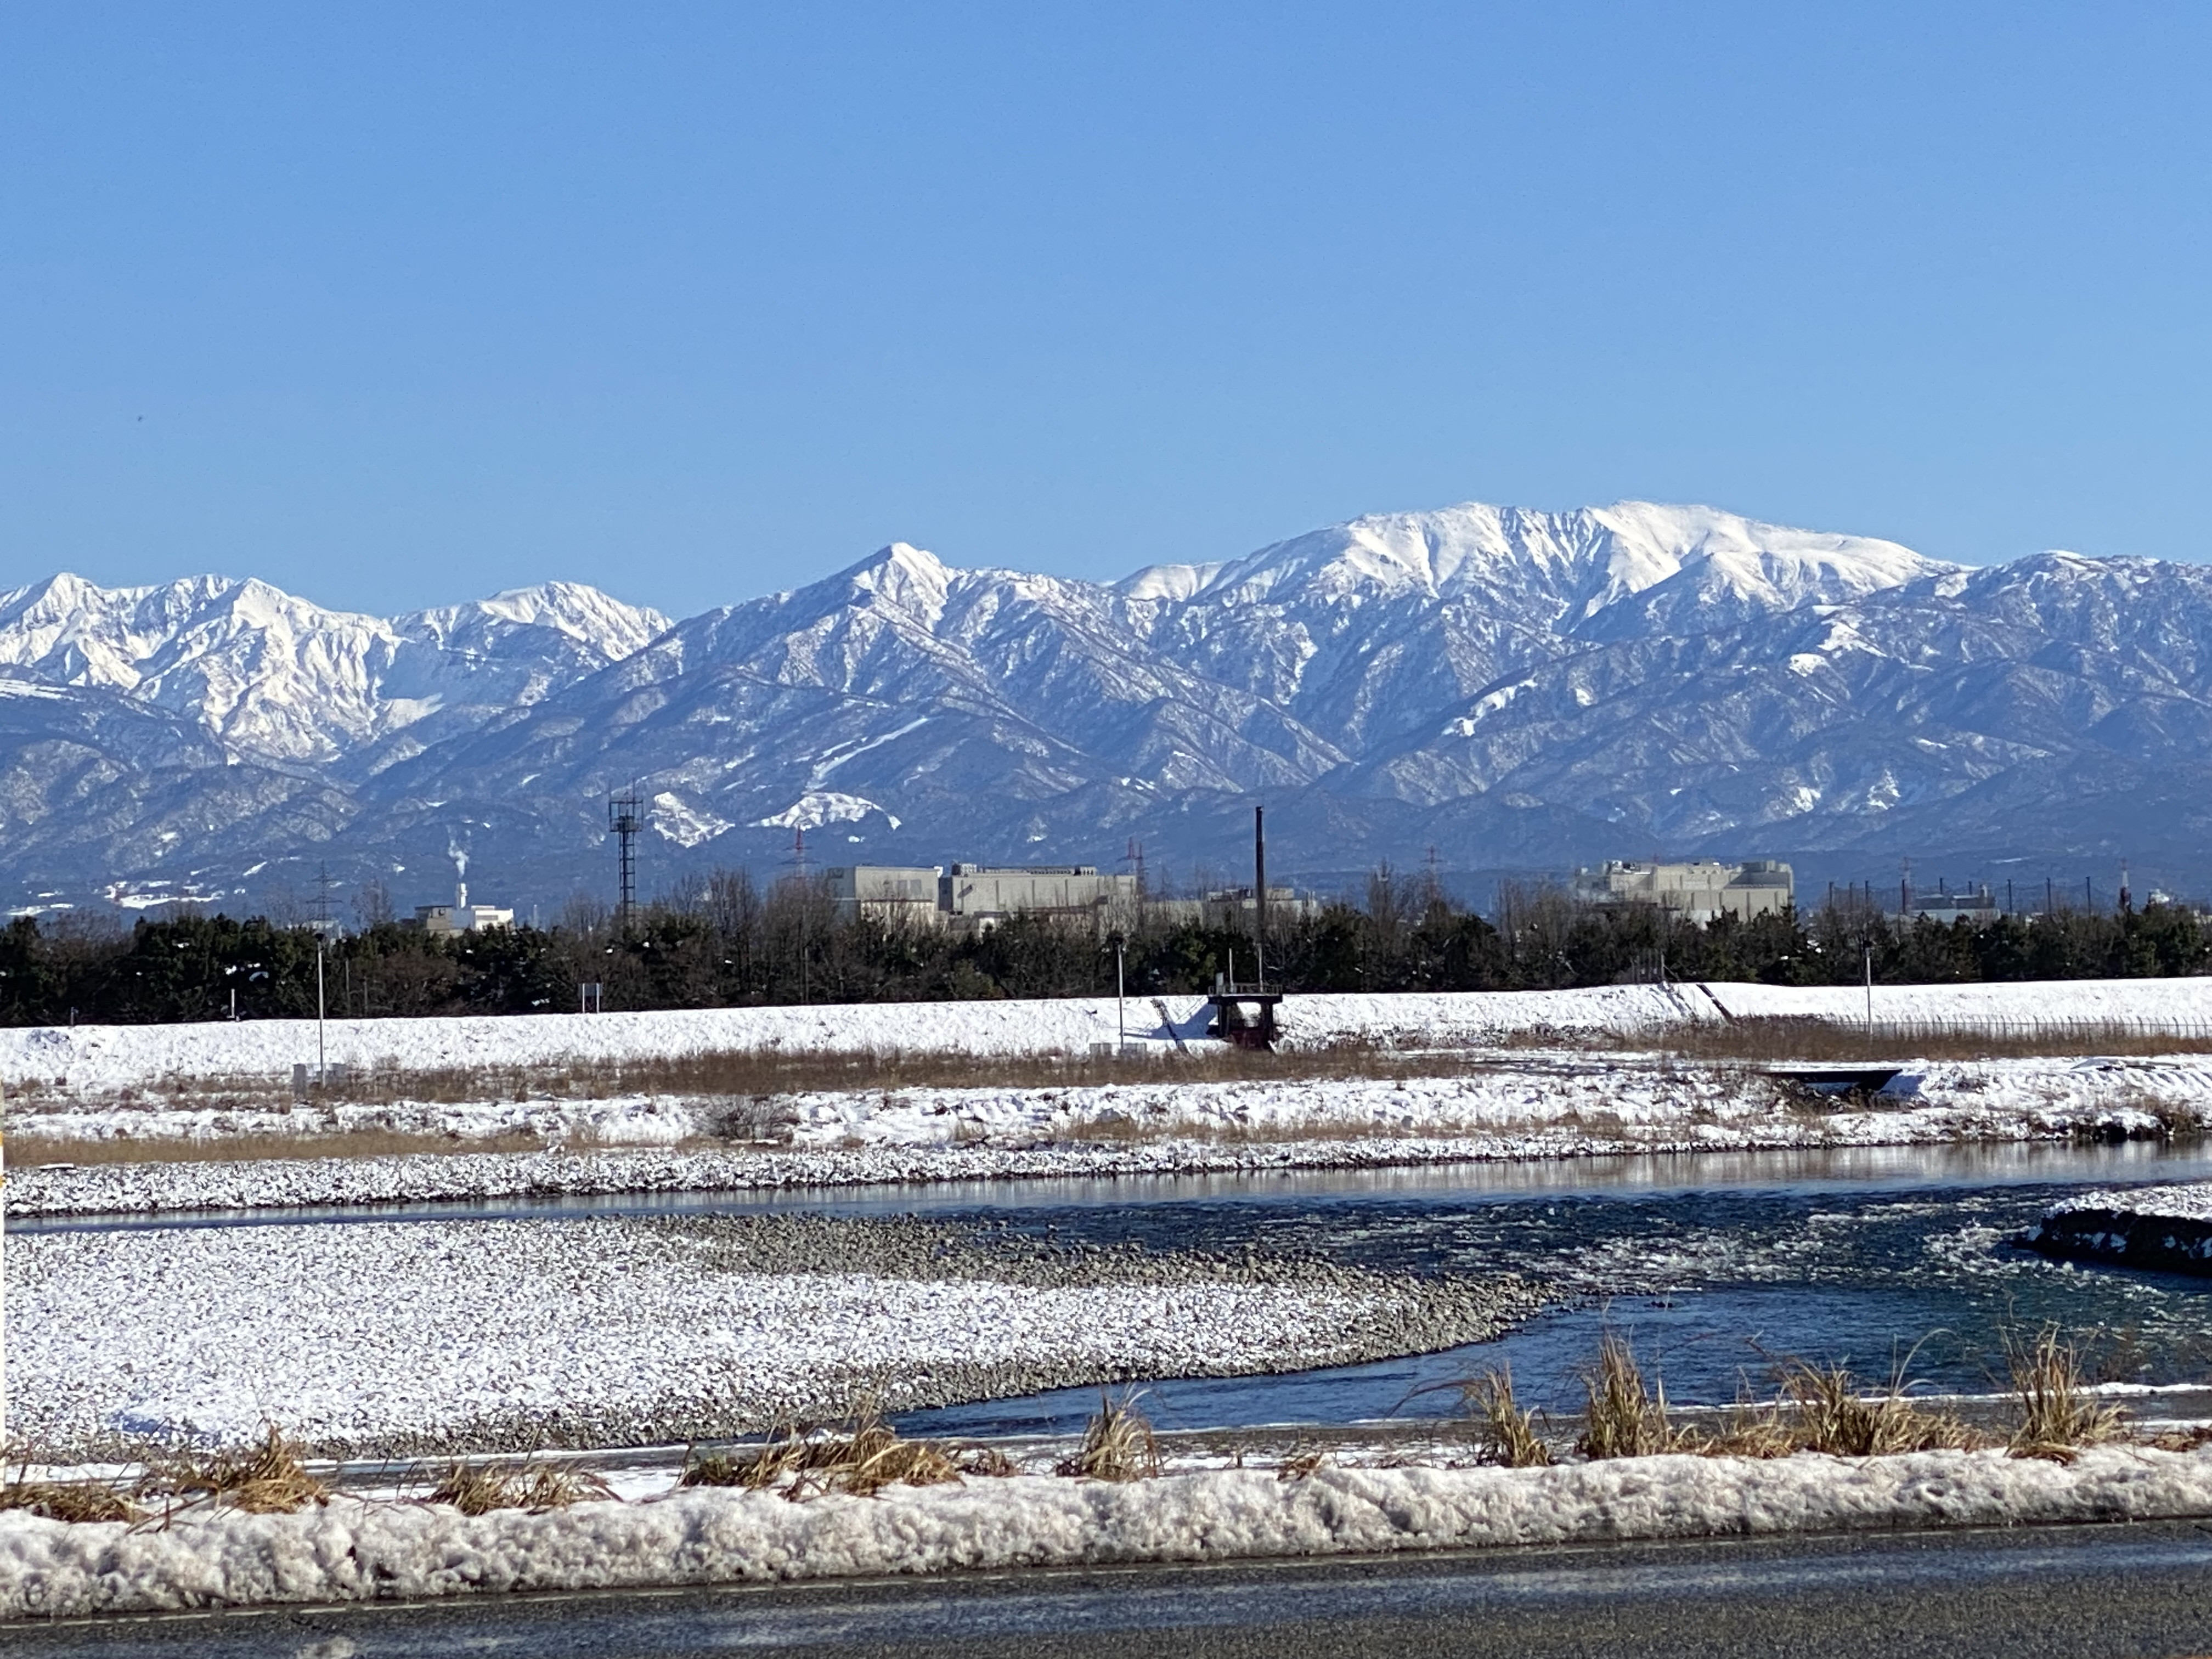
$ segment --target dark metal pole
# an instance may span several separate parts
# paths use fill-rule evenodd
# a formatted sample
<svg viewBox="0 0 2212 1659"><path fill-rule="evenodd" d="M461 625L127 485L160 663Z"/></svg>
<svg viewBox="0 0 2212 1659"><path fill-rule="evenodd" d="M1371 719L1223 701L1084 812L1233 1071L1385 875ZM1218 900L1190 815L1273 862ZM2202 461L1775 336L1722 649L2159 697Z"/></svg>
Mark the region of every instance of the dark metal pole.
<svg viewBox="0 0 2212 1659"><path fill-rule="evenodd" d="M1260 988L1265 989L1265 952L1267 938L1267 896L1264 830L1264 807L1255 806L1255 935L1257 959L1256 976Z"/></svg>

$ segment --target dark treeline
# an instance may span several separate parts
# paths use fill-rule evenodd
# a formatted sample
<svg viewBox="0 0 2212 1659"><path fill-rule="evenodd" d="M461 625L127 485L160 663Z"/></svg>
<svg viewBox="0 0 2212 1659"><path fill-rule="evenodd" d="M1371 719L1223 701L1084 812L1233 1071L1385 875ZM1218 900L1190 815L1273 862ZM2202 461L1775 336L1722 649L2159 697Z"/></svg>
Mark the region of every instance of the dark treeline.
<svg viewBox="0 0 2212 1659"><path fill-rule="evenodd" d="M606 1010L1084 994L1113 991L1115 958L1111 939L1090 927L1023 917L975 935L842 915L821 886L787 880L763 891L743 872L718 872L642 909L624 932L603 908L577 902L550 928L525 927L438 938L393 923L380 902L362 924L327 941L324 989L332 1017L562 1012L578 1008L580 986L597 982ZM1879 983L2195 975L2212 971L2212 936L2191 910L2157 904L2121 915L2083 912L1908 927L1850 904L1696 928L1649 906L1582 907L1555 889L1503 887L1489 918L1455 905L1434 884L1381 872L1363 898L1272 922L1267 978L1292 992L1550 988L1672 977L1802 984L1857 982L1869 955ZM0 932L0 1024L133 1023L311 1016L316 1008L317 940L311 928L189 914L131 926L67 918L47 927L23 917ZM1125 921L1127 988L1132 996L1205 991L1230 968L1249 981L1255 955L1250 929L1170 921L1158 907L1140 906Z"/></svg>

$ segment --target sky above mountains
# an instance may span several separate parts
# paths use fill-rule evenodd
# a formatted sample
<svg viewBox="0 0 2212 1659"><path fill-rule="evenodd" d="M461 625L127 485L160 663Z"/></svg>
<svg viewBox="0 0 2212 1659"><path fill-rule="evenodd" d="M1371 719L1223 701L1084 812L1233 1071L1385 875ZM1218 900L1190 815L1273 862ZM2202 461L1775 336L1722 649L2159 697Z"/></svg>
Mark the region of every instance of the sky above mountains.
<svg viewBox="0 0 2212 1659"><path fill-rule="evenodd" d="M2212 555L2197 488L2212 439L2212 324L2203 302L2212 14L2197 6L1425 6L595 8L562 4L331 9L219 4L15 8L0 25L1 588L67 568L107 584L221 570L382 616L562 577L679 616L817 579L896 538L958 562L1111 580L1144 565L1227 560L1282 535L1411 501L1722 501L1775 522L1832 525L1972 563L2048 547L2197 560Z"/></svg>

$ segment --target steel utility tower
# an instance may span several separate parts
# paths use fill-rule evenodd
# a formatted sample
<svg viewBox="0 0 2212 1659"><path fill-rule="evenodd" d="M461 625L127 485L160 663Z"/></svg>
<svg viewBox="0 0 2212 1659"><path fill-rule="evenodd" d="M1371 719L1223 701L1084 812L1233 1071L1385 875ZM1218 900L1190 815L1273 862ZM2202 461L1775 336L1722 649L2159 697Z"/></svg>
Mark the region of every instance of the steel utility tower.
<svg viewBox="0 0 2212 1659"><path fill-rule="evenodd" d="M618 892L617 921L619 929L626 934L630 927L635 902L636 839L641 825L642 804L634 787L629 793L608 798L608 829L618 840Z"/></svg>

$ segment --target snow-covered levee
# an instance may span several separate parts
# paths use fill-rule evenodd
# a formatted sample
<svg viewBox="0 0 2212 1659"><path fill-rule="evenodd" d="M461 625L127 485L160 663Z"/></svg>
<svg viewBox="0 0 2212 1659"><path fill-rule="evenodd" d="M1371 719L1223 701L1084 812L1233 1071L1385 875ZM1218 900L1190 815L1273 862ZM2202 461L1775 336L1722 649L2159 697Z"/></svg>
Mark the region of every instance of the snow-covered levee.
<svg viewBox="0 0 2212 1659"><path fill-rule="evenodd" d="M332 1065L403 1073L477 1068L533 1069L732 1054L1031 1056L1088 1054L1097 1044L1122 1042L1161 1054L1205 1043L1205 1000L1181 996L1012 1000L791 1006L621 1013L328 1021L321 1052ZM1670 1031L1750 1020L1798 1019L1856 1029L1869 1015L1867 993L1859 987L1790 988L1715 982L1530 992L1295 995L1281 1009L1281 1047L1306 1052L1340 1047L1483 1049L1550 1041L1662 1039ZM167 1084L289 1079L295 1066L317 1060L317 1025L310 1020L161 1025L20 1028L0 1031L0 1085L52 1097L88 1097ZM2200 1037L2212 1033L2212 978L1875 987L1872 1013L1881 1030L2011 1036L2073 1030Z"/></svg>
<svg viewBox="0 0 2212 1659"><path fill-rule="evenodd" d="M444 1505L346 1498L290 1515L199 1514L152 1528L0 1514L0 1618L71 1617L209 1607L387 1601L485 1592L551 1591L1152 1561L1179 1562L1714 1535L2169 1519L2212 1515L2212 1455L2117 1447L2087 1449L2069 1465L1990 1452L1936 1452L1856 1460L1811 1455L1764 1461L1668 1455L1544 1468L1325 1468L1291 1480L1272 1470L1218 1469L1126 1484L1024 1476L791 1502L777 1492L693 1489L641 1503L590 1503L544 1514L507 1510L472 1518Z"/></svg>

